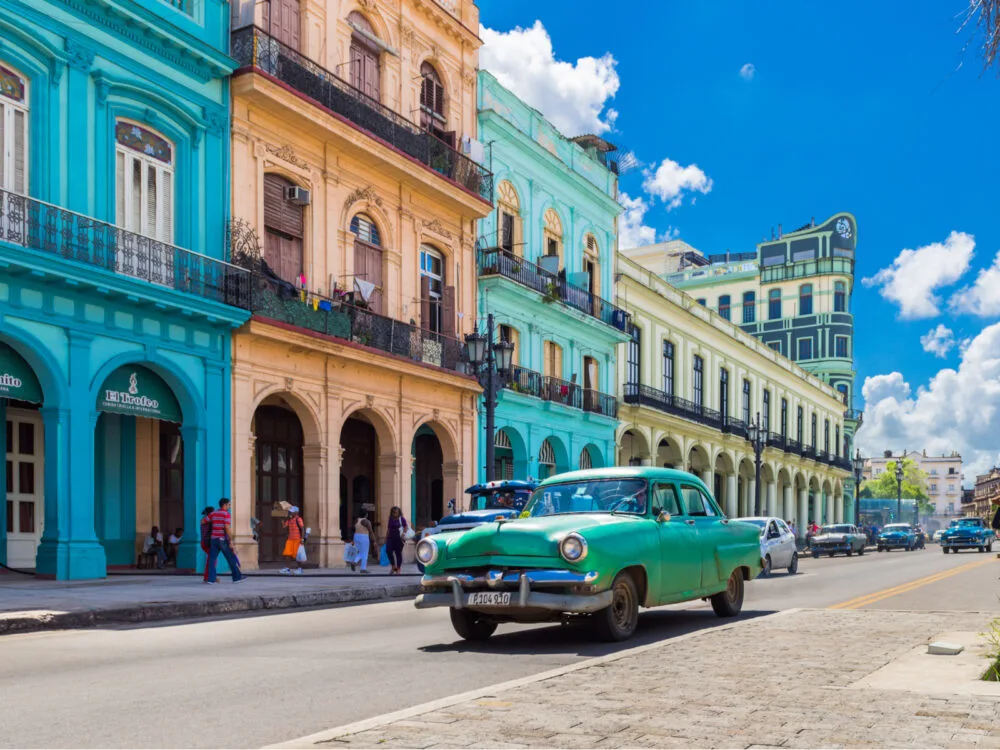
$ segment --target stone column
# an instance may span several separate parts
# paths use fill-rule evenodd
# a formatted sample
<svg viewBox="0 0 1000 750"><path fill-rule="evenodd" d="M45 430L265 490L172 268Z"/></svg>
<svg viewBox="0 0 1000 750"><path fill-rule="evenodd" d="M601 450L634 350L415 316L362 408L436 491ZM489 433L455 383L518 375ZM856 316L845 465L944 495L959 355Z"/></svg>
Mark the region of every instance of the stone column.
<svg viewBox="0 0 1000 750"><path fill-rule="evenodd" d="M793 496L793 489L790 484L784 486L782 489L782 508L783 506L782 515L783 519L787 520L794 519L795 515Z"/></svg>
<svg viewBox="0 0 1000 750"><path fill-rule="evenodd" d="M798 531L798 535L800 539L805 539L807 527L809 522L808 515L808 488L802 488L798 494L798 513L795 519Z"/></svg>
<svg viewBox="0 0 1000 750"><path fill-rule="evenodd" d="M700 477L706 486L711 492L714 485L714 471L711 469L706 469L700 473Z"/></svg>
<svg viewBox="0 0 1000 750"><path fill-rule="evenodd" d="M823 526L823 496L821 492L813 494L813 521L819 526Z"/></svg>
<svg viewBox="0 0 1000 750"><path fill-rule="evenodd" d="M737 484L738 478L736 474L731 474L727 476L726 489L726 512L729 517L738 517L738 493Z"/></svg>
<svg viewBox="0 0 1000 750"><path fill-rule="evenodd" d="M306 551L310 562L316 562L322 567L330 567L330 562L328 545L332 542L339 542L339 508L330 509L335 500L327 485L328 473L326 465L328 453L326 444L313 443L303 446L303 513L309 512L305 519L307 527L311 528L310 541ZM331 529L331 517L337 517L337 530Z"/></svg>
<svg viewBox="0 0 1000 750"><path fill-rule="evenodd" d="M746 507L741 515L745 516L749 516L753 514L756 495L756 480L748 478L747 481L747 492L745 496L745 501Z"/></svg>
<svg viewBox="0 0 1000 750"><path fill-rule="evenodd" d="M378 480L377 495L377 535L380 542L383 540L385 527L391 507L395 505L402 507L408 507L410 503L402 503L399 496L400 479L399 458L396 454L380 455L377 461ZM410 471L409 462L407 462L405 482L405 487L410 485Z"/></svg>
<svg viewBox="0 0 1000 750"><path fill-rule="evenodd" d="M766 487L767 509L767 516L778 516L777 495L777 489L776 482L772 481L767 483Z"/></svg>
<svg viewBox="0 0 1000 750"><path fill-rule="evenodd" d="M259 564L259 547L252 537L250 526L250 518L256 515L255 458L255 448L256 438L252 431L253 411L253 396L249 373L234 365L232 408L232 472L231 477L234 548L244 570L256 570ZM206 561L199 545L198 560L198 570L202 570ZM206 504L217 506L218 498L207 498ZM237 357L240 350L237 344Z"/></svg>

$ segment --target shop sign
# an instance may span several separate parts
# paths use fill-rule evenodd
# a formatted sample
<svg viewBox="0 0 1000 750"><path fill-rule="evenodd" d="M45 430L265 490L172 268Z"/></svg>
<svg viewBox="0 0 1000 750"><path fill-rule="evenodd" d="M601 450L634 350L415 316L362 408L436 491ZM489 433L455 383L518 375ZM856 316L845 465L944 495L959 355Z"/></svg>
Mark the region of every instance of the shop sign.
<svg viewBox="0 0 1000 750"><path fill-rule="evenodd" d="M0 398L13 399L33 403L42 403L43 399L41 387L30 365L13 348L0 342Z"/></svg>
<svg viewBox="0 0 1000 750"><path fill-rule="evenodd" d="M105 381L99 394L97 406L99 411L155 419L178 423L182 422L181 410L176 399L168 385L156 374L147 368L136 365L128 365L115 370Z"/></svg>

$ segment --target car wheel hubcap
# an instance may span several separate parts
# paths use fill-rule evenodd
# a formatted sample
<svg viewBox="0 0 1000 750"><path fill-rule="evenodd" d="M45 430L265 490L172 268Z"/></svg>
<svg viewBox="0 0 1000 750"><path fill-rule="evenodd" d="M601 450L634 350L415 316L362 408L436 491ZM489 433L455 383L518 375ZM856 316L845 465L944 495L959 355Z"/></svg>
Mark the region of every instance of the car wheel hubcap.
<svg viewBox="0 0 1000 750"><path fill-rule="evenodd" d="M614 621L617 627L623 630L627 629L631 625L632 609L632 599L630 589L624 584L619 584L615 589L612 607Z"/></svg>
<svg viewBox="0 0 1000 750"><path fill-rule="evenodd" d="M727 599L734 604L738 596L737 589L738 591L738 586L735 573L730 578L727 585Z"/></svg>

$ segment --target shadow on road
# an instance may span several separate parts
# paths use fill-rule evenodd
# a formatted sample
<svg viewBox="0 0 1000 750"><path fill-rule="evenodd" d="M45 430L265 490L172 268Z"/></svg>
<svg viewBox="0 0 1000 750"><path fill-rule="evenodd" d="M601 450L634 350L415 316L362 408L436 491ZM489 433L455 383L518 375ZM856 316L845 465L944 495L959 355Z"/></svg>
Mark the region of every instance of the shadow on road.
<svg viewBox="0 0 1000 750"><path fill-rule="evenodd" d="M637 631L631 640L620 643L607 643L596 641L585 618L569 624L523 628L519 626L501 625L496 634L485 643L472 643L460 640L449 643L432 644L418 649L425 653L476 653L503 654L514 656L571 654L586 657L597 657L726 624L774 614L775 610L745 610L737 619L725 619L717 617L708 604L689 609L654 609L640 614ZM505 632L505 628L519 627L519 629Z"/></svg>

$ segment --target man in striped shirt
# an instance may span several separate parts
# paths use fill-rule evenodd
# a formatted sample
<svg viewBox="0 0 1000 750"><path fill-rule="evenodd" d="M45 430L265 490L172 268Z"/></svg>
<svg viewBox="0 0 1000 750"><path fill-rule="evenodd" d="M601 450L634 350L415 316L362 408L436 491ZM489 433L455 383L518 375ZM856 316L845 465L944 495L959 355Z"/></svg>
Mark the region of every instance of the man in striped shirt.
<svg viewBox="0 0 1000 750"><path fill-rule="evenodd" d="M219 508L208 515L208 520L211 525L211 535L208 559L208 584L215 584L217 579L217 565L219 553L224 556L232 572L232 579L235 584L245 579L240 570L239 562L231 547L232 531L232 523L230 511L230 501L227 497L219 500Z"/></svg>

